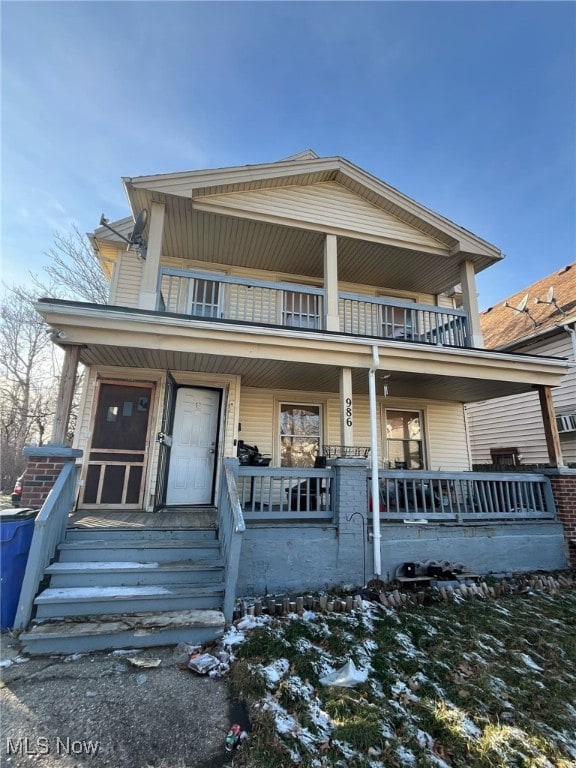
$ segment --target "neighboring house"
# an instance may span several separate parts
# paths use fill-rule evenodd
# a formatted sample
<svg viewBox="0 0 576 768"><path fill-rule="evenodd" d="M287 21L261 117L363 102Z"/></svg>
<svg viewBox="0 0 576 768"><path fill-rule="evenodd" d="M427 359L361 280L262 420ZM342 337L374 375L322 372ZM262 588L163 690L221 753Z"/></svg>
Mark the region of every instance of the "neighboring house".
<svg viewBox="0 0 576 768"><path fill-rule="evenodd" d="M506 301L481 313L480 320L486 347L495 350L564 358L570 362L569 372L552 394L564 464L576 466L576 261L510 296ZM549 459L538 394L534 391L466 405L473 464L488 465L548 464Z"/></svg>
<svg viewBox="0 0 576 768"><path fill-rule="evenodd" d="M563 360L484 349L476 300L475 275L501 259L500 250L340 157L321 158L310 150L275 163L123 179L131 211L129 217L111 224L103 220L90 239L111 284L107 306L45 298L36 305L66 356L52 442L62 443L72 401L72 384L78 363L87 366L74 446L82 452L77 508L88 516L91 532L69 531L61 556L76 558L81 536L92 536L81 556L91 561L110 559L111 537L134 536L134 526L144 528L137 556L120 547L116 572L133 574L147 551L150 574L188 527L200 526L208 513L217 515L220 560L226 575L224 614L230 619L234 595L362 583L370 573L390 579L404 561L437 558L463 562L479 572L564 567L566 552L547 477L527 474L522 478L472 476L464 404L523 393L538 387L550 422L549 393L567 371ZM37 597L44 617L102 612L102 592L82 593L82 600L62 606L62 592ZM127 575L119 586L107 611L153 610L149 591L126 592ZM198 594L173 587L167 575L154 600L172 609L193 605ZM153 531L178 512L180 529L167 532L169 543L153 547ZM196 550L205 553L206 543L177 547L178 573ZM71 589L86 570L79 564L61 577ZM200 606L222 606L215 585ZM106 570L100 567L84 583L101 586ZM455 304L455 285L461 285L461 309Z"/></svg>

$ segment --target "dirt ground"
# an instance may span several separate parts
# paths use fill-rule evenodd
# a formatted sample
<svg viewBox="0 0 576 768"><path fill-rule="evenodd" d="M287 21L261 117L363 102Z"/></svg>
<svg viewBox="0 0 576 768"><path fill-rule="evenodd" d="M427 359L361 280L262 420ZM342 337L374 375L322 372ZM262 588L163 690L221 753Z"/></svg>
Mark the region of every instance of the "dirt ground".
<svg viewBox="0 0 576 768"><path fill-rule="evenodd" d="M175 648L167 647L146 649L136 654L138 659L161 659L158 668L137 668L127 660L127 656L106 652L96 652L72 657L56 656L31 657L19 656L18 645L9 633L2 633L2 657L4 662L0 692L1 720L0 765L12 768L71 768L77 766L84 768L217 768L229 765L231 756L224 749L225 738L230 726L230 702L226 679L212 679L178 667Z"/></svg>

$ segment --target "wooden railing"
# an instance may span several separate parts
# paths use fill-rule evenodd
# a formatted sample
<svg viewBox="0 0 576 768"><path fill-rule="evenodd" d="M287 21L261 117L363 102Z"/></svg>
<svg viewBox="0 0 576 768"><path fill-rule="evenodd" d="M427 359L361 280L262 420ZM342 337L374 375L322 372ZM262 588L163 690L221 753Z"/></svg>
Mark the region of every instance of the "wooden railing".
<svg viewBox="0 0 576 768"><path fill-rule="evenodd" d="M333 469L291 468L246 466L240 466L238 472L238 491L240 501L246 521L325 521L330 522L334 521L333 488Z"/></svg>
<svg viewBox="0 0 576 768"><path fill-rule="evenodd" d="M242 541L242 536L245 530L245 524L237 490L235 472L238 463L236 459L224 459L218 509L218 532L224 568L225 588L223 611L226 622L232 622L236 593L236 589Z"/></svg>
<svg viewBox="0 0 576 768"><path fill-rule="evenodd" d="M255 280L206 271L173 269L164 267L160 271L158 289L159 301L157 310L181 314L198 319L211 319L310 330L325 330L325 293L323 288L300 284ZM467 347L471 346L467 313L463 310L451 309L382 297L378 298L347 293L339 293L340 331L352 335L446 346Z"/></svg>
<svg viewBox="0 0 576 768"><path fill-rule="evenodd" d="M555 517L555 506L549 478L541 474L515 473L445 472L435 472L404 470L379 470L380 499L379 500L381 519L413 521L417 519L455 521L551 519ZM370 495L370 482L366 491ZM369 498L370 509L373 504Z"/></svg>
<svg viewBox="0 0 576 768"><path fill-rule="evenodd" d="M69 515L73 506L75 495L77 472L77 466L72 462L67 462L63 467L53 487L49 493L35 521L33 534L14 624L16 630L26 629L31 617L34 601L46 568L52 560L60 543L64 541Z"/></svg>

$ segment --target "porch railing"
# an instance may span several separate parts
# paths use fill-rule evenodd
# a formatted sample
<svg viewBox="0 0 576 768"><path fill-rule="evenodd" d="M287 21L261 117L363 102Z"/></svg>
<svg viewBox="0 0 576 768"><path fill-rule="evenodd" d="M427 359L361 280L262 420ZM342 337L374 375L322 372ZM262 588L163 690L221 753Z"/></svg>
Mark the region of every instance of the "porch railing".
<svg viewBox="0 0 576 768"><path fill-rule="evenodd" d="M14 624L16 630L26 629L32 614L33 604L46 568L54 558L58 545L64 541L69 515L73 506L75 495L77 472L77 466L72 462L67 462L63 467L53 487L50 491L35 521L33 534Z"/></svg>
<svg viewBox="0 0 576 768"><path fill-rule="evenodd" d="M238 491L240 501L246 521L322 521L330 523L334 521L333 486L334 476L332 469L284 468L248 466L240 466L238 473Z"/></svg>
<svg viewBox="0 0 576 768"><path fill-rule="evenodd" d="M236 483L235 470L238 461L224 458L218 509L219 539L224 568L225 587L223 612L226 622L232 622L242 541L242 536L245 530L245 526L242 509L239 501Z"/></svg>
<svg viewBox="0 0 576 768"><path fill-rule="evenodd" d="M208 319L219 319L265 325L275 325L305 329L322 329L324 325L323 314L323 289L297 284L252 280L206 272L161 268L159 289L160 301L159 310Z"/></svg>
<svg viewBox="0 0 576 768"><path fill-rule="evenodd" d="M341 330L346 333L399 340L414 341L445 346L469 347L470 343L467 313L463 310L449 309L430 305L418 304L386 298L365 297L347 293L340 293L340 308Z"/></svg>
<svg viewBox="0 0 576 768"><path fill-rule="evenodd" d="M380 518L390 520L413 520L420 519L463 522L485 520L521 520L554 518L556 511L549 478L541 474L461 472L457 473L402 470L380 471L379 472L380 503ZM370 494L370 482L366 490ZM370 509L373 504L369 498Z"/></svg>
<svg viewBox="0 0 576 768"><path fill-rule="evenodd" d="M325 299L324 289L312 286L241 278L207 271L174 269L164 267L160 270L158 290L159 302L156 309L204 319L210 319L322 331L325 327L324 315ZM382 297L378 298L346 293L339 293L340 331L348 334L394 340L412 341L445 346L470 347L470 340L467 313L463 310L450 309Z"/></svg>

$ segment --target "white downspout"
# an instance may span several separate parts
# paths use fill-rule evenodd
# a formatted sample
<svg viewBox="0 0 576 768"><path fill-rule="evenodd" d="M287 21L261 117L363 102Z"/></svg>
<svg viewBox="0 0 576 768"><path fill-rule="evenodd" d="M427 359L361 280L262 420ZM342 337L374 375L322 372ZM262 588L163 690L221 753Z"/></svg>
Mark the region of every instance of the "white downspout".
<svg viewBox="0 0 576 768"><path fill-rule="evenodd" d="M380 520L380 500L378 474L378 435L377 426L378 422L376 400L376 384L375 375L379 365L379 356L378 347L374 345L372 349L372 365L369 370L369 395L371 438L371 487L373 530L374 564L374 574L378 579L381 574L381 554L380 545L381 541Z"/></svg>

